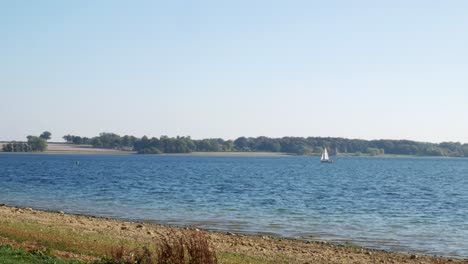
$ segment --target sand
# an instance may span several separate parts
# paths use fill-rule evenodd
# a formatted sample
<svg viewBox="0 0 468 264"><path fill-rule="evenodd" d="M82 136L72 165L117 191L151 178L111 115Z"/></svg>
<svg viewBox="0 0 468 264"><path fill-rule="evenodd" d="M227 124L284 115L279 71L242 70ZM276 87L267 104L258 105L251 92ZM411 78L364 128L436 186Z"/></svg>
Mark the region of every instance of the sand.
<svg viewBox="0 0 468 264"><path fill-rule="evenodd" d="M113 149L94 148L90 145L78 145L62 143L48 143L48 149L43 153L56 154L132 154L136 152L130 151L125 151Z"/></svg>

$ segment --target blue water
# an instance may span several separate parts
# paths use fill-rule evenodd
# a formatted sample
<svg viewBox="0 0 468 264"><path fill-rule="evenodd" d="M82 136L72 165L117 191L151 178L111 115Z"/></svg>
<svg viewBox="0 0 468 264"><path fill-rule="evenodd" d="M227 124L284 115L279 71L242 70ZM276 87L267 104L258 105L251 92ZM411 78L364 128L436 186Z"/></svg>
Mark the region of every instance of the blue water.
<svg viewBox="0 0 468 264"><path fill-rule="evenodd" d="M388 250L460 257L468 257L468 159L430 158L383 158L343 157L333 164L321 164L317 157L218 157L196 156L120 155L26 155L2 154L0 158L0 203L76 213L177 225L192 225L207 229L283 236L311 240L318 240L342 243L348 242L368 247Z"/></svg>

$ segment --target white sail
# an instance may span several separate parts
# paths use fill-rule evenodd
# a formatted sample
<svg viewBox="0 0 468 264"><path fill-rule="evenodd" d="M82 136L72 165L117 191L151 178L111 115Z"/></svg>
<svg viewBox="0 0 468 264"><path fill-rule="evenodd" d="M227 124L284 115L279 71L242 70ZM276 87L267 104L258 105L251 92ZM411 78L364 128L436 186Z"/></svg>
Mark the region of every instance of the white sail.
<svg viewBox="0 0 468 264"><path fill-rule="evenodd" d="M328 152L326 147L323 152L323 158L324 160L328 160Z"/></svg>
<svg viewBox="0 0 468 264"><path fill-rule="evenodd" d="M335 162L331 159L329 157L327 149L328 148L324 148L321 156L320 162L323 163L333 163Z"/></svg>

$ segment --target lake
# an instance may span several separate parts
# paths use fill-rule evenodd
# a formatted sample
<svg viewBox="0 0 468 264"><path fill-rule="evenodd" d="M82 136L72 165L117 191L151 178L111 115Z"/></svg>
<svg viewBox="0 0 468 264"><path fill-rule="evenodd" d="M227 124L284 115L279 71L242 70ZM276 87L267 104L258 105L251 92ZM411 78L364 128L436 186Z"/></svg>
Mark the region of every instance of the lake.
<svg viewBox="0 0 468 264"><path fill-rule="evenodd" d="M413 158L339 157L335 164L321 164L318 157L284 156L263 157L139 155L55 155L33 154L0 154L0 203L34 208L174 225L190 225L212 230L281 236L302 239L355 244L370 248L456 257L468 257L468 158Z"/></svg>

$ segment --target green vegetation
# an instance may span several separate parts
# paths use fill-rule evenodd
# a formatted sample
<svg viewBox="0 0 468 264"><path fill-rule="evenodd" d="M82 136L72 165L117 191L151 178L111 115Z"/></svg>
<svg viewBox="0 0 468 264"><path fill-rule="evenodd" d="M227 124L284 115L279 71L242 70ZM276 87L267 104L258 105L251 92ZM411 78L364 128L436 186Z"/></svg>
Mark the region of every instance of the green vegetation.
<svg viewBox="0 0 468 264"><path fill-rule="evenodd" d="M123 245L127 247L135 247L136 245L129 240L118 239L102 234L88 233L78 232L70 228L50 227L45 227L37 223L24 221L18 222L0 221L0 237L4 237L12 240L21 242L26 241L34 241L39 242L39 245L50 248L76 253L86 253L87 255L98 256L106 255L111 249L120 245Z"/></svg>
<svg viewBox="0 0 468 264"><path fill-rule="evenodd" d="M142 154L177 153L204 152L230 152L234 151L247 152L281 152L302 155L316 155L321 153L325 147L332 154L346 154L369 155L374 156L387 154L394 155L442 156L463 157L468 157L468 144L462 144L458 142L445 142L440 144L405 140L366 140L339 138L323 137L287 137L279 138L257 137L240 137L234 140L225 140L220 138L204 139L196 140L189 137L169 137L165 136L148 138L146 135L141 138L127 135L123 136L112 133L102 133L98 136L89 138L71 135L67 135L63 137L68 143L81 144L86 144L101 148L132 150Z"/></svg>
<svg viewBox="0 0 468 264"><path fill-rule="evenodd" d="M46 139L50 139L51 133L47 131L45 131L39 137L35 136L30 136L32 135L27 136L27 143L21 142L14 142L3 145L2 150L5 152L42 152L46 150L47 150L47 144Z"/></svg>
<svg viewBox="0 0 468 264"><path fill-rule="evenodd" d="M10 143L3 145L3 151L6 152L28 152L32 151L30 145L26 143L18 142L14 142Z"/></svg>
<svg viewBox="0 0 468 264"><path fill-rule="evenodd" d="M112 256L103 258L103 259L90 262L85 262L73 259L63 259L51 255L52 250L50 249L45 251L37 250L28 251L17 248L14 248L9 245L0 245L0 263L5 264L87 264L123 264L132 263L130 264L149 263L218 263L216 262L205 262L202 258L200 262L196 262L200 259L182 259L183 262L172 261L164 258L162 252L159 253L160 257L159 259L153 254L157 254L150 251L145 248L129 251L124 248L120 247L115 248L112 252ZM284 263L289 263L286 261L271 261L257 257L253 257L237 253L220 252L222 253L217 253L217 257L211 254L212 259L219 259L219 263L240 264L246 263L257 264ZM169 254L165 256L172 256L172 252L164 252Z"/></svg>
<svg viewBox="0 0 468 264"><path fill-rule="evenodd" d="M28 138L28 144L31 148L31 151L41 152L47 150L47 144L46 140L40 137L37 137L33 136Z"/></svg>
<svg viewBox="0 0 468 264"><path fill-rule="evenodd" d="M66 264L76 264L85 263L77 260L66 260L51 256L50 255L50 251L42 251L38 250L32 251L27 251L19 249L15 249L8 245L0 245L0 263L5 264Z"/></svg>
<svg viewBox="0 0 468 264"><path fill-rule="evenodd" d="M46 131L42 133L39 137L47 141L47 140L51 139L51 134L52 136L51 132L47 131Z"/></svg>
<svg viewBox="0 0 468 264"><path fill-rule="evenodd" d="M28 251L17 249L10 246L0 246L0 263L17 263L24 264L28 263L50 264L54 263L61 264L102 264L177 263L209 264L222 263L232 264L243 263L263 264L272 263L288 263L287 257L278 255L268 259L231 252L215 252L205 233L197 230L188 230L182 233L174 231L165 238L161 238L148 243L143 241L127 240L107 234L99 233L78 232L73 229L59 226L54 227L35 222L23 221L0 221L0 238L4 238L15 243L34 245L32 250ZM53 256L57 251L74 253L80 256L85 256L95 258L90 262L85 262L78 260L65 260Z"/></svg>
<svg viewBox="0 0 468 264"><path fill-rule="evenodd" d="M385 155L383 154L385 154L385 150L381 148L367 148L366 153L367 153L371 156Z"/></svg>
<svg viewBox="0 0 468 264"><path fill-rule="evenodd" d="M286 261L271 261L264 259L236 253L228 253L226 252L218 253L216 257L211 250L203 253L198 253L195 258L188 258L190 251L185 250L185 256L180 259L172 259L175 253L174 248L168 249L167 247L165 252L160 250L157 254L145 248L128 251L124 248L120 247L113 249L111 257L106 257L100 260L89 262L85 262L73 259L64 259L49 255L53 252L51 249L45 251L37 250L28 251L17 248L14 248L9 245L0 245L0 263L5 264L94 264L138 264L143 263L147 264L170 263L195 263L193 264L218 263L216 259L220 259L219 263L240 264L246 263L257 264L282 263L289 263ZM210 259L207 261L203 258L204 254L209 254ZM191 251L192 254L201 250L197 248Z"/></svg>
<svg viewBox="0 0 468 264"><path fill-rule="evenodd" d="M80 144L91 145L92 144L91 139L87 138L88 137L84 137L69 135L70 134L63 136L63 139L68 143L76 144Z"/></svg>

